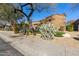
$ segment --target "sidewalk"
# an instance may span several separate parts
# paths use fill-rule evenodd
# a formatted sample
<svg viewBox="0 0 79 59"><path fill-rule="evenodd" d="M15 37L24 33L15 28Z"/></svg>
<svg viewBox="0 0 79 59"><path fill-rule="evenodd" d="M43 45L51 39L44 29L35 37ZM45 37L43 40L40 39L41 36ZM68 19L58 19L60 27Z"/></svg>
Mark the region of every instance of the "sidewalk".
<svg viewBox="0 0 79 59"><path fill-rule="evenodd" d="M23 54L23 55L28 56L64 56L69 55L67 56L72 55L74 55L72 56L77 55L78 57L79 53L79 44L76 43L79 43L78 41L73 41L75 40L71 39L71 45L70 43L70 41L67 42L67 40L68 40L71 38L67 39L63 39L65 38L61 39L57 39L49 40L44 40L42 39L38 36L32 36L34 35L27 36L29 37L19 34L15 34L11 31L0 31L0 38L1 38L8 43L13 47ZM75 46L71 46L74 45L75 43L76 47ZM68 46L69 43L70 45Z"/></svg>

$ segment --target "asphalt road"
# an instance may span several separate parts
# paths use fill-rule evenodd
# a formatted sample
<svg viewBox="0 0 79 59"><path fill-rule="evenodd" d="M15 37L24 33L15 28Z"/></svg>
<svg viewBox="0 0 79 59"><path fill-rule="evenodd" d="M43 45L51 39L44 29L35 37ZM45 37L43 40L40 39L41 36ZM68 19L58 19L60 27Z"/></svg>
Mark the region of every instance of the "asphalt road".
<svg viewBox="0 0 79 59"><path fill-rule="evenodd" d="M24 56L22 54L11 46L0 38L0 56Z"/></svg>

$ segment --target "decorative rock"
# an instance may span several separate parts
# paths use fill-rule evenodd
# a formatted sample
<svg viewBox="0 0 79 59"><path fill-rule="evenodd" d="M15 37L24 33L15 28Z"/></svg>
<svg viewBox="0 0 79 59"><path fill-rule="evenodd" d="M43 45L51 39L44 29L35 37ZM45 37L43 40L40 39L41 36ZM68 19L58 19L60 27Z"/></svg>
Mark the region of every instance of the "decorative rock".
<svg viewBox="0 0 79 59"><path fill-rule="evenodd" d="M65 37L70 38L72 36L70 34L66 33L62 35Z"/></svg>
<svg viewBox="0 0 79 59"><path fill-rule="evenodd" d="M79 40L79 36L74 36L73 38L77 40Z"/></svg>

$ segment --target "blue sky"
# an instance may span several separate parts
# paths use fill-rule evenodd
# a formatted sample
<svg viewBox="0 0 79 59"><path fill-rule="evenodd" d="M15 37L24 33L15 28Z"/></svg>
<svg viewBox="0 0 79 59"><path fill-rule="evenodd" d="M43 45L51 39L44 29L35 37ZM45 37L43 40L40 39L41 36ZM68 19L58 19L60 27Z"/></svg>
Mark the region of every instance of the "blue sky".
<svg viewBox="0 0 79 59"><path fill-rule="evenodd" d="M72 10L70 5L69 4L61 3L59 5L59 3L55 6L56 10L55 10L51 8L48 9L48 12L44 10L41 12L35 11L32 16L32 18L31 16L32 21L38 21L43 19L51 15L57 14L61 14L65 13L66 15L66 21L75 20L79 19L79 9L78 11L79 7L75 8L72 8L76 10ZM24 10L27 14L29 12L24 8Z"/></svg>

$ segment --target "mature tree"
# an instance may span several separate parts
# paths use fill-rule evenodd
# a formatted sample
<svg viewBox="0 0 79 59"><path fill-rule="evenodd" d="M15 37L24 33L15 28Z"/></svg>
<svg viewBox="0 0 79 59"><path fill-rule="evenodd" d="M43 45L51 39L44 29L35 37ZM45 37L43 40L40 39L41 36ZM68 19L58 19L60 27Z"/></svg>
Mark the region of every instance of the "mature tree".
<svg viewBox="0 0 79 59"><path fill-rule="evenodd" d="M10 4L14 6L14 9L15 13L20 12L24 15L25 18L26 16L29 26L32 26L32 21L31 17L32 17L34 12L37 11L40 13L41 12L44 10L47 11L48 10L50 6L54 6L56 4L48 4L36 3L13 3L15 4Z"/></svg>
<svg viewBox="0 0 79 59"><path fill-rule="evenodd" d="M15 32L16 25L14 24L16 24L16 20L20 17L23 17L22 13L19 12L15 13L14 14L14 10L13 5L4 3L2 4L0 4L0 20L4 20L8 21L11 25L11 26ZM5 23L5 25L6 25L6 24Z"/></svg>
<svg viewBox="0 0 79 59"><path fill-rule="evenodd" d="M14 7L15 13L19 12L18 11L22 13L27 19L28 22L31 23L32 23L32 22L31 18L34 12L36 11L40 12L44 10L46 10L47 12L47 10L50 6L54 6L56 4L48 4L36 3L20 3L18 4L12 4ZM27 12L24 11L24 9L25 7Z"/></svg>
<svg viewBox="0 0 79 59"><path fill-rule="evenodd" d="M22 17L22 14L17 12L17 14L14 13L14 10L12 5L3 3L4 4L0 4L0 19L9 21L13 19L13 20L17 20L17 18Z"/></svg>

